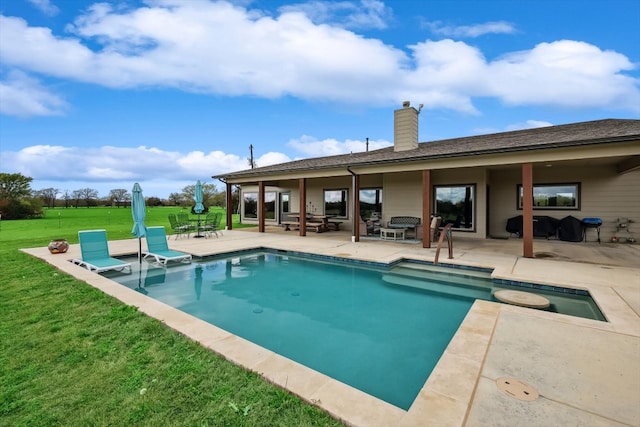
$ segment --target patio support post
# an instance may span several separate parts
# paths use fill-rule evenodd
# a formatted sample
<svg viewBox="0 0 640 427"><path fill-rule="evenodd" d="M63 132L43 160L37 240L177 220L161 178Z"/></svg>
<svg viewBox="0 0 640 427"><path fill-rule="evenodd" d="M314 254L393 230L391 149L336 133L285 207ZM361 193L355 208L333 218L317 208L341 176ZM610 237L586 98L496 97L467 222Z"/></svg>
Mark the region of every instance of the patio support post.
<svg viewBox="0 0 640 427"><path fill-rule="evenodd" d="M306 236L306 178L299 178L299 210L300 214L299 221L299 232L300 236Z"/></svg>
<svg viewBox="0 0 640 427"><path fill-rule="evenodd" d="M232 230L233 204L233 188L232 184L227 182L226 185L226 226L227 230ZM240 200L237 202L240 203Z"/></svg>
<svg viewBox="0 0 640 427"><path fill-rule="evenodd" d="M353 174L352 178L353 198L354 202L353 225L353 242L360 242L360 201L359 197L360 185L360 176L356 174Z"/></svg>
<svg viewBox="0 0 640 427"><path fill-rule="evenodd" d="M265 188L264 181L258 181L258 216L259 232L264 233L265 231Z"/></svg>
<svg viewBox="0 0 640 427"><path fill-rule="evenodd" d="M532 163L524 163L522 166L522 178L523 198L522 202L523 208L523 256L527 258L533 258L533 170Z"/></svg>
<svg viewBox="0 0 640 427"><path fill-rule="evenodd" d="M422 237L423 248L431 248L431 232L430 228L432 207L431 206L432 197L431 186L431 170L422 170L422 216L423 220Z"/></svg>

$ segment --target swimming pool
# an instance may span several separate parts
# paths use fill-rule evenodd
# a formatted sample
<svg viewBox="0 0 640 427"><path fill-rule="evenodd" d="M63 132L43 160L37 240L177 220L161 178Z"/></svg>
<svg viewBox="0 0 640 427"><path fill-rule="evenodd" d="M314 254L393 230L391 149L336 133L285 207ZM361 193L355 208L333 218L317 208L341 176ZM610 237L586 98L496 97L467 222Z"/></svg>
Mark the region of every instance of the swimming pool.
<svg viewBox="0 0 640 427"><path fill-rule="evenodd" d="M388 402L403 409L409 408L476 298L491 299L491 281L484 271L459 271L451 275L439 273L440 280L427 280L425 266L406 263L387 268L382 265L319 260L292 254L260 251L234 254L228 257L204 259L189 265L174 265L166 269L143 263L142 270L130 275L111 273L103 274L116 281L183 311ZM454 286L445 284L446 279L461 282ZM441 292L443 286L457 292Z"/></svg>

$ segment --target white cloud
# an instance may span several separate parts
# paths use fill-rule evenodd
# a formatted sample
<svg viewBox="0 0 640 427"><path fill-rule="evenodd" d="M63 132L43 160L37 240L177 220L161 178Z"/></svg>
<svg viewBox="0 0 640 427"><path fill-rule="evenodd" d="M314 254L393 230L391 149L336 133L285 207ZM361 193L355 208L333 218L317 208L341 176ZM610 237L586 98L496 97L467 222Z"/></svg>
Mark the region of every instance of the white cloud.
<svg viewBox="0 0 640 427"><path fill-rule="evenodd" d="M136 181L145 182L160 182L171 183L172 192L181 190L175 184L199 180L211 182L211 176L249 168L248 159L237 155L218 151L205 152L195 151L184 153L143 146L128 148L124 147L106 146L92 148L82 147L67 147L56 145L32 145L16 152L4 151L0 152L0 161L5 172L11 173L16 172L33 178L35 182L45 182L58 183L54 185L33 185L36 189L53 186L59 188L67 182L75 184L74 189L100 185L103 189L107 182L111 189L120 188ZM289 145L306 157L345 153L365 150L364 141L345 140L341 142L333 139L319 140L310 136L304 136L299 139L290 141ZM267 166L291 161L291 157L279 152L269 152L260 155L255 159L258 166ZM387 141L370 141L370 150L390 145ZM155 193L165 198L169 193Z"/></svg>
<svg viewBox="0 0 640 427"><path fill-rule="evenodd" d="M225 3L191 2L180 2L172 8L153 7L118 13L105 4L93 6L88 14L78 19L72 27L73 38L55 37L48 28L31 27L20 18L0 17L4 36L0 40L0 53L6 63L36 72L117 88L148 86L175 87L198 92L228 95L254 95L271 98L289 94L302 98L350 100L354 97L361 98L371 85L382 87L395 75L398 63L406 60L403 52L384 45L378 40L366 39L343 29L326 25L314 25L301 13L284 13L277 18L259 17ZM380 100L396 101L389 91L378 91ZM93 52L88 46L89 41L98 41L104 47Z"/></svg>
<svg viewBox="0 0 640 427"><path fill-rule="evenodd" d="M227 154L219 150L206 153L199 151L190 152L185 155L179 155L175 160L177 168L182 176L209 176L216 173L226 171L243 169L247 168L246 160L234 154Z"/></svg>
<svg viewBox="0 0 640 427"><path fill-rule="evenodd" d="M56 145L33 145L14 152L6 151L0 152L0 160L3 165L12 165L11 170L41 180L70 180L109 181L147 179L179 180L200 179L227 172L248 169L248 158L219 151L204 152L200 150L186 153L162 150L158 148L142 146L130 148L125 147L105 146L92 148L80 147L68 147ZM361 151L365 151L365 142L353 140L339 141L332 139L319 140L314 137L305 135L298 139L291 140L288 145L305 157L312 157ZM269 152L256 157L257 166L266 166L291 161L291 157L279 152ZM392 145L386 140L370 140L368 149L372 150Z"/></svg>
<svg viewBox="0 0 640 427"><path fill-rule="evenodd" d="M428 41L409 46L412 51L415 64L415 70L406 72L406 85L408 89L403 99L413 99L424 104L426 108L438 108L455 105L457 110L472 114L477 112L471 101L473 95L487 95L483 89L484 81L487 76L487 62L479 50L462 42L458 42L448 39L440 41Z"/></svg>
<svg viewBox="0 0 640 427"><path fill-rule="evenodd" d="M30 77L21 71L15 70L9 73L5 80L0 80L0 114L12 115L20 117L60 115L64 113L68 106L64 100L44 87L35 79Z"/></svg>
<svg viewBox="0 0 640 427"><path fill-rule="evenodd" d="M28 0L30 3L43 13L48 16L53 16L58 15L59 11L58 7L52 4L50 0Z"/></svg>
<svg viewBox="0 0 640 427"><path fill-rule="evenodd" d="M366 141L354 140L348 139L344 141L339 141L335 139L331 138L320 140L308 135L304 135L299 138L290 140L287 145L304 154L304 157L318 157L345 154L353 152L362 152L366 151ZM369 140L369 150L373 150L393 145L392 143L384 140Z"/></svg>
<svg viewBox="0 0 640 427"><path fill-rule="evenodd" d="M283 153L275 152L269 152L259 156L255 161L256 165L259 167L268 166L288 162L292 160L290 157ZM244 168L248 168L248 160L247 162Z"/></svg>
<svg viewBox="0 0 640 427"><path fill-rule="evenodd" d="M471 25L467 26L452 26L446 25L439 21L434 22L429 22L423 25L435 34L447 37L462 38L474 38L489 34L510 34L515 33L516 30L513 24L503 21L497 21Z"/></svg>
<svg viewBox="0 0 640 427"><path fill-rule="evenodd" d="M387 28L387 20L391 17L392 13L390 8L386 7L382 1L374 0L362 0L358 3L350 1L311 1L304 3L283 6L279 9L283 13L299 12L303 13L312 21L317 24L326 23L352 29L364 29L368 28L383 29Z"/></svg>
<svg viewBox="0 0 640 427"><path fill-rule="evenodd" d="M473 103L475 97L491 97L512 105L542 105L581 108L616 108L633 111L640 111L639 81L627 75L636 68L625 55L578 41L560 41L540 44L529 50L507 54L489 62L478 48L451 39L417 42L403 50L363 36L334 24L316 24L303 13L284 10L276 18L224 2L157 0L137 9L117 9L106 3L95 4L72 24L66 37L53 34L49 28L29 26L23 19L0 16L0 56L4 64L32 73L117 88L142 87L167 87L207 94L272 98L291 96L303 99L380 106L397 105L400 99L413 99L431 109L447 109L474 114L479 113ZM511 31L508 23L490 23L467 28L466 34L480 34L484 31ZM360 8L380 15L381 2L363 1ZM325 7L352 8L354 2L334 2ZM325 3L305 3L307 9Z"/></svg>
<svg viewBox="0 0 640 427"><path fill-rule="evenodd" d="M2 165L10 165L14 171L41 180L83 180L92 182L145 179L162 179L171 180L204 179L214 174L247 168L246 160L236 155L215 151L207 153L199 152L180 153L141 146L133 148L106 146L95 148L53 146L50 145L37 145L24 148L16 152L0 152L0 158Z"/></svg>
<svg viewBox="0 0 640 427"><path fill-rule="evenodd" d="M627 109L640 112L640 92L638 88L638 80L620 73L632 70L636 67L624 55L611 51L603 51L592 45L582 42L564 40L551 43L542 43L529 51L512 53L489 64L488 73L495 77L487 80L488 92L497 96L505 102L514 105L551 105L567 107L603 107Z"/></svg>

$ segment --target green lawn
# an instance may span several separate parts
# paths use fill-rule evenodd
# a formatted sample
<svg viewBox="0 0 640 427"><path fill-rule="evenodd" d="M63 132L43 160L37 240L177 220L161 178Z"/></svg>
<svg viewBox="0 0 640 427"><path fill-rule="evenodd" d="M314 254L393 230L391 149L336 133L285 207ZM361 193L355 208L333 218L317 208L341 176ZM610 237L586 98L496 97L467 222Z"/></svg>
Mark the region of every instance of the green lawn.
<svg viewBox="0 0 640 427"><path fill-rule="evenodd" d="M77 243L77 230L105 228L110 240L131 238L132 218L129 208L49 209L41 220L1 221L0 226L0 420L0 425L23 426L114 426L119 425L184 426L336 426L343 425L323 412L265 381L258 375L237 367L153 319L48 265L20 252L19 248L46 246L51 239L66 238L71 243ZM146 225L164 225L169 230L167 214L181 208L152 207L148 209Z"/></svg>

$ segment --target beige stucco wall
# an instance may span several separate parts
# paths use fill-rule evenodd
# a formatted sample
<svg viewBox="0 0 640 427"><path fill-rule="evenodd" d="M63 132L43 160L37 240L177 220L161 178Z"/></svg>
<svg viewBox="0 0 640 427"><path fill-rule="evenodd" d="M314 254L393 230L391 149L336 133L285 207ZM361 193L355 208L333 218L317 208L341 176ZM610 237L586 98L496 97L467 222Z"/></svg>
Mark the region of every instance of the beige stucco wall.
<svg viewBox="0 0 640 427"><path fill-rule="evenodd" d="M385 174L383 178L383 203L382 222L387 223L392 216L409 216L422 217L422 176L421 172L408 172L406 173L395 173Z"/></svg>
<svg viewBox="0 0 640 427"><path fill-rule="evenodd" d="M637 226L631 226L630 231L637 230L636 238L640 237L640 177L640 170L618 175L614 166L586 166L569 168L557 167L534 170L533 184L577 182L581 184L581 205L579 210L534 210L534 215L546 215L559 219L570 215L580 219L587 217L598 217L602 219L601 236L602 240L609 240L616 232L617 219L622 217L637 220ZM490 203L490 235L495 236L509 236L505 229L507 218L522 214L522 210L517 210L516 187L521 181L521 169L513 169L506 171L493 171L489 173L491 198ZM588 239L595 239L595 232L588 230ZM626 232L617 234L627 237Z"/></svg>

